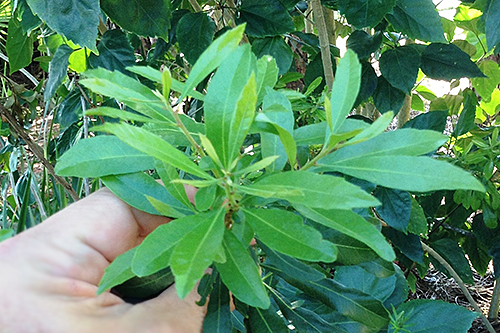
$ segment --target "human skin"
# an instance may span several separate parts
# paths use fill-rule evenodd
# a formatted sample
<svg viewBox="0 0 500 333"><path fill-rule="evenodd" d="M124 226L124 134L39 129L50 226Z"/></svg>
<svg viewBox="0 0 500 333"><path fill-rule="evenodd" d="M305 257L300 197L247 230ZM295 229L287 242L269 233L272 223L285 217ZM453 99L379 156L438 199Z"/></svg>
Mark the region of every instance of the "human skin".
<svg viewBox="0 0 500 333"><path fill-rule="evenodd" d="M5 241L0 243L0 332L48 332L52 333L65 332L168 332L182 333L201 332L206 308L197 306L195 302L199 297L195 290L182 301L178 297L174 285L155 298L136 305L128 304L109 292L96 296L97 286L106 268L116 257L137 245L160 224L170 222L168 218L147 214L130 207L107 190L103 189L55 214L41 224ZM194 193L189 192L188 196L192 197Z"/></svg>

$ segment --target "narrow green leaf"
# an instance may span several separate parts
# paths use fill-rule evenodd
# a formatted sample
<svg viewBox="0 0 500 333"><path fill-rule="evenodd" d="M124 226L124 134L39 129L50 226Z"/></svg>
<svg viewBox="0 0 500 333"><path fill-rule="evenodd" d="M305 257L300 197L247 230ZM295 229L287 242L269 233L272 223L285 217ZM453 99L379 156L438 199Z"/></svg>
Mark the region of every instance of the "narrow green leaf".
<svg viewBox="0 0 500 333"><path fill-rule="evenodd" d="M98 295L109 289L126 281L135 276L131 268L132 260L135 254L136 248L134 248L117 257L105 270L104 274L99 283L97 293Z"/></svg>
<svg viewBox="0 0 500 333"><path fill-rule="evenodd" d="M15 233L13 229L0 229L0 242L1 242L14 236L14 232Z"/></svg>
<svg viewBox="0 0 500 333"><path fill-rule="evenodd" d="M118 175L112 175L104 176L101 178L105 185L118 197L133 207L151 214L162 215L159 211L155 209L148 199L147 196L151 197L170 206L175 210L185 215L191 215L193 212L188 208L178 201L168 192L166 188L161 185L148 175L142 172L135 173L131 173Z"/></svg>
<svg viewBox="0 0 500 333"><path fill-rule="evenodd" d="M265 168L274 162L279 156L269 156L245 168L236 171L232 173L234 176L238 176L242 175L256 171L261 170Z"/></svg>
<svg viewBox="0 0 500 333"><path fill-rule="evenodd" d="M44 98L47 102L54 94L64 80L66 78L68 65L69 63L69 58L73 51L70 47L65 44L61 44L55 53L54 56L49 65L49 77L47 81L44 93Z"/></svg>
<svg viewBox="0 0 500 333"><path fill-rule="evenodd" d="M175 276L177 293L182 300L194 287L196 283L203 275L206 268L211 265L221 244L225 229L224 222L225 209L221 208L220 209L204 213L197 214L201 215L205 218L182 239L173 251L170 262L172 270Z"/></svg>
<svg viewBox="0 0 500 333"><path fill-rule="evenodd" d="M246 218L261 241L268 246L284 254L300 259L311 261L333 262L336 257L336 249L331 242L323 240L320 233L312 227L304 224L301 217L291 212L277 209L243 209Z"/></svg>
<svg viewBox="0 0 500 333"><path fill-rule="evenodd" d="M153 157L184 171L204 179L211 179L213 178L202 170L183 153L172 146L167 142L155 135L141 128L122 123L120 124L107 123L96 128L93 130L106 132L114 134L121 140L132 147Z"/></svg>
<svg viewBox="0 0 500 333"><path fill-rule="evenodd" d="M202 54L192 68L189 76L181 95L180 100L189 95L195 86L199 83L209 74L220 65L225 58L233 51L237 48L245 29L245 25L239 25L239 26L225 33L214 41Z"/></svg>
<svg viewBox="0 0 500 333"><path fill-rule="evenodd" d="M170 93L170 91L172 83L172 79L170 71L168 68L164 68L164 69L162 73L162 93L164 98L168 101Z"/></svg>
<svg viewBox="0 0 500 333"><path fill-rule="evenodd" d="M179 179L179 175L174 167L169 164L163 162L159 160L155 159L155 168L166 189L170 192L172 196L182 203L187 207L193 207L187 196L184 186L181 184L172 183L173 180Z"/></svg>
<svg viewBox="0 0 500 333"><path fill-rule="evenodd" d="M232 325L230 304L231 306L231 298L228 289L222 282L219 275L214 284L212 292L210 293L209 302L207 309L207 312L203 321L203 332L224 333L231 333Z"/></svg>
<svg viewBox="0 0 500 333"><path fill-rule="evenodd" d="M348 49L343 57L340 61L337 69L334 83L332 88L331 101L331 114L332 124L331 133L336 134L339 130L348 114L351 112L359 90L361 78L361 65L355 52Z"/></svg>
<svg viewBox="0 0 500 333"><path fill-rule="evenodd" d="M318 164L321 170L326 171L337 171L358 178L366 180L385 187L410 191L425 192L443 189L469 189L484 192L485 190L482 184L469 173L455 166L443 161L435 160L431 158L423 156L360 156L360 157L342 161L328 163L322 162Z"/></svg>
<svg viewBox="0 0 500 333"><path fill-rule="evenodd" d="M172 253L175 248L184 237L202 222L206 219L206 214L198 214L174 220L166 224L161 225L145 238L143 242L138 246L133 258L131 265L133 272L138 276L146 276L154 273L168 266L169 266Z"/></svg>
<svg viewBox="0 0 500 333"><path fill-rule="evenodd" d="M174 208L170 205L153 197L146 195L146 198L156 211L157 211L162 215L173 219L178 218L184 217L185 215Z"/></svg>
<svg viewBox="0 0 500 333"><path fill-rule="evenodd" d="M366 128L360 133L355 136L349 143L350 144L360 142L371 139L378 136L384 132L391 123L395 115L390 111L381 116L373 122L370 126Z"/></svg>
<svg viewBox="0 0 500 333"><path fill-rule="evenodd" d="M29 65L33 56L33 38L25 34L22 29L21 23L14 17L9 20L7 34L7 38L5 46L7 55L9 59L9 73L11 74Z"/></svg>
<svg viewBox="0 0 500 333"><path fill-rule="evenodd" d="M104 116L108 117L115 118L125 121L131 121L147 123L154 123L161 124L165 127L171 126L174 124L169 121L150 118L137 113L133 113L126 110L122 110L117 108L112 107L100 106L102 107L88 109L85 114L86 115Z"/></svg>
<svg viewBox="0 0 500 333"><path fill-rule="evenodd" d="M266 87L273 88L277 81L278 77L278 68L275 59L270 56L264 56L257 60L256 64L257 68L256 80L257 86L257 94L258 98L257 100L257 104L261 103L266 93Z"/></svg>
<svg viewBox="0 0 500 333"><path fill-rule="evenodd" d="M326 210L314 208L309 208L301 206L295 206L300 213L306 217L314 221L341 232L367 245L373 250L382 258L388 261L393 261L395 258L395 254L392 248L387 242L382 234L370 223L360 216L349 210Z"/></svg>
<svg viewBox="0 0 500 333"><path fill-rule="evenodd" d="M169 143L174 146L191 146L191 143L183 132L176 123L171 123L149 122L142 126L142 128L156 135ZM200 143L199 134L205 134L205 124L197 122L193 119L188 116L183 114L179 114L179 118L184 125L188 132L199 145Z"/></svg>
<svg viewBox="0 0 500 333"><path fill-rule="evenodd" d="M91 177L99 177L108 175L129 173L146 170L154 168L154 161L152 157L133 148L119 140L117 137L103 135L81 140L68 151L62 155L55 167L56 173L62 176Z"/></svg>
<svg viewBox="0 0 500 333"><path fill-rule="evenodd" d="M315 207L329 209L348 209L356 207L367 207L379 205L379 201L367 193L356 186L349 183L340 177L326 175L322 175L301 171L294 172L285 172L273 174L267 177L263 177L253 184L239 187L242 191L255 190L269 193L268 197L272 197L285 200L310 207ZM298 191L301 195L294 194L294 191Z"/></svg>
<svg viewBox="0 0 500 333"><path fill-rule="evenodd" d="M278 315L276 306L272 303L271 306L266 309L262 309L250 307L248 311L248 319L246 320L252 332L267 333L288 333L289 331L287 326L282 317Z"/></svg>
<svg viewBox="0 0 500 333"><path fill-rule="evenodd" d="M257 266L245 247L236 237L231 231L226 230L224 233L223 245L226 255L226 263L216 263L216 266L224 283L234 295L239 300L251 306L265 309L270 306L270 300L261 279L259 271Z"/></svg>

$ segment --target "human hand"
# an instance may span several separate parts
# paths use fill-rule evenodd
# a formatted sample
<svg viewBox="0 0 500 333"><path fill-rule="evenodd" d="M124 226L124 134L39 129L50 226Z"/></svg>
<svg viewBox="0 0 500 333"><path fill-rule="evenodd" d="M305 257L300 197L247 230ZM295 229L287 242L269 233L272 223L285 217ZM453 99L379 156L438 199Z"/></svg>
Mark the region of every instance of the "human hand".
<svg viewBox="0 0 500 333"><path fill-rule="evenodd" d="M199 297L194 291L183 300L178 299L174 284L158 297L136 305L127 304L118 297L108 292L96 296L97 286L107 266L119 255L137 245L159 225L168 222L168 218L150 215L132 208L113 195L109 190L103 189L57 213L41 224L10 239L0 243L0 307L2 311L0 326L2 332L138 332L200 332L206 308L194 304Z"/></svg>

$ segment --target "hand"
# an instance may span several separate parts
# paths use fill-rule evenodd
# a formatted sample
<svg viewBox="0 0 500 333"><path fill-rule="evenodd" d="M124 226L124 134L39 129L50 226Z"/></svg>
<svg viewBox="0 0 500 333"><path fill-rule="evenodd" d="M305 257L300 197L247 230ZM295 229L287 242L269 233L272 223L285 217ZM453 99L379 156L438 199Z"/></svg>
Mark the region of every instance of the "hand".
<svg viewBox="0 0 500 333"><path fill-rule="evenodd" d="M182 300L178 298L174 285L154 299L135 305L128 304L109 292L96 296L97 286L107 266L119 255L137 245L160 224L169 222L168 218L150 215L132 208L117 198L108 189L103 189L57 213L41 224L10 239L0 243L0 326L2 332L90 332L94 333L103 332L200 332L206 308L197 306L195 302L199 297L195 291Z"/></svg>

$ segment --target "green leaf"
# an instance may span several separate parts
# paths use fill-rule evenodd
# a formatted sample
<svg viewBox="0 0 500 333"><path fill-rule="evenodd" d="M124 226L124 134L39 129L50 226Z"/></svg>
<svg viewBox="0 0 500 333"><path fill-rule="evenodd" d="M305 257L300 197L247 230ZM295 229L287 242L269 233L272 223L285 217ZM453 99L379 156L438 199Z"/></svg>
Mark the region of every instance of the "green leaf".
<svg viewBox="0 0 500 333"><path fill-rule="evenodd" d="M232 173L232 175L237 176L243 175L249 173L264 169L265 168L274 162L279 156L269 156L248 166L248 167L238 170Z"/></svg>
<svg viewBox="0 0 500 333"><path fill-rule="evenodd" d="M500 2L492 0L488 0L486 7L483 12L483 14L485 25L484 30L485 30L488 49L489 50L493 49L500 41L500 30L498 26L498 22L500 21Z"/></svg>
<svg viewBox="0 0 500 333"><path fill-rule="evenodd" d="M339 265L357 265L361 263L372 261L380 257L371 249L365 244L345 234L329 228L325 230L321 230L324 238L333 243L338 249L337 259L335 263ZM320 226L326 228L322 225Z"/></svg>
<svg viewBox="0 0 500 333"><path fill-rule="evenodd" d="M102 68L89 70L84 73L86 78L79 81L81 84L97 93L107 96L115 98L131 108L149 117L163 121L174 122L173 116L168 113L164 106L163 101L147 87L142 84L137 80L130 77L118 71L111 72Z"/></svg>
<svg viewBox="0 0 500 333"><path fill-rule="evenodd" d="M136 276L113 288L113 293L119 295L123 300L127 301L134 298L141 300L152 298L158 295L174 283L174 276L169 267L161 270L154 274L143 277L138 277Z"/></svg>
<svg viewBox="0 0 500 333"><path fill-rule="evenodd" d="M412 203L411 207L410 216L408 227L407 231L416 235L421 235L419 234L425 235L428 229L426 216L422 207L421 207L416 199L412 197L411 199Z"/></svg>
<svg viewBox="0 0 500 333"><path fill-rule="evenodd" d="M478 68L488 77L479 77L471 79L472 84L477 93L481 96L483 100L489 101L493 92L497 87L500 83L500 66L495 62L491 60L486 60L479 63Z"/></svg>
<svg viewBox="0 0 500 333"><path fill-rule="evenodd" d="M376 73L374 69L370 63L366 62L362 62L362 67L361 78L360 89L353 107L357 106L361 103L369 99L373 94L376 88L378 82L378 78Z"/></svg>
<svg viewBox="0 0 500 333"><path fill-rule="evenodd" d="M154 273L170 265L170 261L172 253L175 248L185 236L201 223L205 220L207 214L197 214L180 218L159 226L150 234L149 234L137 248L131 266L134 273L138 276L146 276Z"/></svg>
<svg viewBox="0 0 500 333"><path fill-rule="evenodd" d="M132 260L136 250L136 248L134 248L118 256L105 270L104 274L99 283L98 287L97 294L100 294L109 289L126 281L135 276L131 268Z"/></svg>
<svg viewBox="0 0 500 333"><path fill-rule="evenodd" d="M401 90L408 94L409 94L413 88L417 78L420 66L420 53L410 45L408 46L399 47L385 51L380 58L380 71L385 78L392 86Z"/></svg>
<svg viewBox="0 0 500 333"><path fill-rule="evenodd" d="M422 247L419 236L409 233L404 233L392 228L384 228L383 231L384 234L399 251L404 255L413 261L422 264L423 262L423 255L424 255Z"/></svg>
<svg viewBox="0 0 500 333"><path fill-rule="evenodd" d="M165 187L172 196L182 203L187 207L193 207L187 196L184 186L181 184L172 183L173 180L179 179L179 175L174 167L169 164L163 162L159 160L155 160L155 168L163 183Z"/></svg>
<svg viewBox="0 0 500 333"><path fill-rule="evenodd" d="M435 300L417 299L401 304L397 309L397 313L404 313L405 322L402 328L410 330L413 332L438 333L461 332L467 332L470 328L473 320L477 318L478 314L470 311L463 307L451 303ZM397 329L392 325L389 325L388 332L391 333L401 332L401 328ZM428 319L433 317L433 321Z"/></svg>
<svg viewBox="0 0 500 333"><path fill-rule="evenodd" d="M392 122L395 115L391 112L387 112L374 121L371 125L355 136L349 143L353 144L367 140L371 139L378 136L383 133Z"/></svg>
<svg viewBox="0 0 500 333"><path fill-rule="evenodd" d="M426 129L436 131L442 134L445 128L448 114L448 110L445 111L437 111L427 112L419 115L405 123L404 128Z"/></svg>
<svg viewBox="0 0 500 333"><path fill-rule="evenodd" d="M148 195L145 195L146 198L153 207L154 209L160 213L160 215L165 216L171 218L178 218L183 217L186 215L178 211L170 205L166 203Z"/></svg>
<svg viewBox="0 0 500 333"><path fill-rule="evenodd" d="M221 64L223 60L237 48L239 43L241 40L245 29L245 25L241 25L225 33L214 41L202 54L194 65L186 82L181 97L178 99L181 100L192 93L193 88L197 85L209 74Z"/></svg>
<svg viewBox="0 0 500 333"><path fill-rule="evenodd" d="M362 157L397 155L402 155L413 156L425 154L436 150L447 141L447 136L437 132L428 130L404 129L385 132L373 138L363 142L342 148L326 156L318 161L318 165L328 164L347 161L356 160Z"/></svg>
<svg viewBox="0 0 500 333"><path fill-rule="evenodd" d="M231 231L225 230L224 237L222 245L226 254L226 263L216 263L216 266L224 283L234 295L239 300L251 306L265 309L270 306L270 300L261 279L259 271L257 266L245 247L236 237Z"/></svg>
<svg viewBox="0 0 500 333"><path fill-rule="evenodd" d="M326 210L315 208L309 208L301 206L295 206L302 215L316 222L345 234L365 244L375 251L379 256L388 261L392 261L396 258L394 252L381 233L370 223L360 216L349 210Z"/></svg>
<svg viewBox="0 0 500 333"><path fill-rule="evenodd" d="M358 207L366 207L375 206L379 204L378 200L356 186L349 183L340 177L326 175L322 175L301 171L294 171L277 173L260 179L252 185L238 187L243 191L255 190L267 192L269 197L287 200L291 202L311 207L330 209L348 209Z"/></svg>
<svg viewBox="0 0 500 333"><path fill-rule="evenodd" d="M7 40L5 46L7 55L9 58L9 73L11 74L27 66L31 63L33 54L33 38L25 34L22 29L21 23L14 17L9 20L7 34Z"/></svg>
<svg viewBox="0 0 500 333"><path fill-rule="evenodd" d="M81 0L77 1L55 0L27 0L32 12L40 17L47 25L58 33L64 36L75 43L83 47L86 47L92 50L96 50L95 43L97 36L97 27L99 23L99 15L102 13L99 5L99 0Z"/></svg>
<svg viewBox="0 0 500 333"><path fill-rule="evenodd" d="M47 102L56 92L56 91L63 82L67 74L67 70L69 62L69 57L73 51L70 47L63 43L57 50L54 56L49 65L49 77L47 81L44 93L44 98Z"/></svg>
<svg viewBox="0 0 500 333"><path fill-rule="evenodd" d="M102 67L110 71L119 71L125 74L128 74L125 68L129 66L133 66L136 62L134 51L130 44L129 40L123 31L116 29L107 30L103 35L97 47L99 55L94 54L92 53L88 58L88 65L92 68Z"/></svg>
<svg viewBox="0 0 500 333"><path fill-rule="evenodd" d="M216 185L212 185L210 186L199 188L195 195L195 200L196 208L200 211L204 211L209 209L213 203L215 199L217 187Z"/></svg>
<svg viewBox="0 0 500 333"><path fill-rule="evenodd" d="M204 12L199 12L195 13L189 13L185 15L180 19L176 29L176 35L180 50L188 61L193 64L197 61L200 56L207 48L211 44L216 26L212 19Z"/></svg>
<svg viewBox="0 0 500 333"><path fill-rule="evenodd" d="M125 121L130 121L148 123L158 123L165 127L173 127L173 123L162 120L155 119L144 116L135 112L131 112L126 110L123 110L113 107L100 106L102 107L93 108L86 110L85 115L103 116L113 118L119 119Z"/></svg>
<svg viewBox="0 0 500 333"><path fill-rule="evenodd" d="M386 14L391 12L393 7L396 5L396 0L383 1L375 0L357 0L353 1L349 0L338 0L339 12L347 18L348 22L358 28L362 28L366 27L373 28L383 19Z"/></svg>
<svg viewBox="0 0 500 333"><path fill-rule="evenodd" d="M459 79L463 77L467 77L471 78L478 77L486 77L477 66L476 64L471 61L469 55L453 44L432 43L426 47L422 55L422 60L421 69L427 76L433 79L450 81L453 79Z"/></svg>
<svg viewBox="0 0 500 333"><path fill-rule="evenodd" d="M252 42L252 50L256 55L258 59L266 55L272 56L274 58L279 69L279 75L283 75L289 70L293 60L293 53L290 47L284 40L281 36L275 36L277 37L257 38Z"/></svg>
<svg viewBox="0 0 500 333"><path fill-rule="evenodd" d="M377 207L376 210L380 217L390 226L400 231L405 232L407 231L411 210L411 200L412 198L407 191L403 191L381 187L377 187L373 194L382 204L382 206Z"/></svg>
<svg viewBox="0 0 500 333"><path fill-rule="evenodd" d="M185 235L173 251L170 261L171 267L174 273L176 282L176 287L178 295L182 299L193 289L197 281L202 277L205 270L213 261L221 244L225 229L224 222L225 209L221 208L220 209L204 213L197 214L204 216L203 220L199 222L195 228Z"/></svg>
<svg viewBox="0 0 500 333"><path fill-rule="evenodd" d="M429 42L446 42L444 35L444 31L441 24L440 17L432 1L433 0L398 0L392 14L388 14L387 18L397 31L400 31L407 35L411 38Z"/></svg>
<svg viewBox="0 0 500 333"><path fill-rule="evenodd" d="M103 10L110 18L124 29L132 32L138 35L153 37L160 37L167 41L168 39L168 31L170 28L170 20L172 16L171 5L171 1L156 1L152 0L140 1L112 0L100 0L101 6Z"/></svg>
<svg viewBox="0 0 500 333"><path fill-rule="evenodd" d="M230 304L231 306L231 298L228 289L222 282L219 276L218 276L214 284L212 292L210 293L209 302L207 309L207 312L203 321L203 332L224 333L230 333L232 326Z"/></svg>
<svg viewBox="0 0 500 333"><path fill-rule="evenodd" d="M438 240L431 243L430 246L437 252L452 266L455 271L462 279L466 283L470 284L474 284L474 280L472 274L469 262L466 258L462 250L458 244L453 240L449 238L443 238ZM448 275L449 273L446 269L442 272ZM431 260L434 264L436 262L431 255ZM443 267L441 265L440 269L441 271Z"/></svg>
<svg viewBox="0 0 500 333"><path fill-rule="evenodd" d="M321 170L326 171L337 171L350 176L366 180L385 187L410 191L425 192L443 189L471 189L483 192L485 191L483 185L469 173L455 166L445 162L436 160L423 156L365 156L361 156L347 160L319 165Z"/></svg>
<svg viewBox="0 0 500 333"><path fill-rule="evenodd" d="M113 136L97 136L81 140L61 157L55 167L56 173L62 176L74 176L83 178L88 177L99 177L108 175L129 173L146 170L154 168L154 160L149 156L129 146Z"/></svg>
<svg viewBox="0 0 500 333"><path fill-rule="evenodd" d="M249 44L245 44L232 53L221 65L211 80L205 99L204 110L207 137L212 143L224 166L228 168L239 153L239 151L253 118L257 99L255 78L253 73L255 69L255 56L251 53Z"/></svg>
<svg viewBox="0 0 500 333"><path fill-rule="evenodd" d="M15 10L18 14L21 19L21 23L24 33L30 35L36 29L40 26L42 22L38 16L33 13L28 4L26 0L17 1L17 7Z"/></svg>
<svg viewBox="0 0 500 333"><path fill-rule="evenodd" d="M289 331L287 326L282 317L278 315L276 306L272 303L271 306L264 310L258 308L250 307L248 311L248 317L247 321L251 332L268 333L288 333Z"/></svg>
<svg viewBox="0 0 500 333"><path fill-rule="evenodd" d="M132 126L124 123L118 124L107 123L95 128L96 131L108 132L114 134L121 140L132 147L170 165L204 179L211 179L213 178L202 170L183 153L172 146L167 142L155 135L141 128Z"/></svg>
<svg viewBox="0 0 500 333"><path fill-rule="evenodd" d="M257 86L257 93L258 97L257 104L260 104L267 92L266 89L268 87L273 88L277 81L278 77L279 70L277 66L276 60L270 56L264 56L258 59L256 64L257 70L256 78Z"/></svg>
<svg viewBox="0 0 500 333"><path fill-rule="evenodd" d="M354 30L350 35L346 43L346 47L353 50L358 55L359 59L365 59L369 58L371 54L378 50L381 44L382 40L382 34L378 32L373 36L362 30Z"/></svg>
<svg viewBox="0 0 500 333"><path fill-rule="evenodd" d="M381 113L385 113L389 111L392 111L397 114L403 105L405 100L406 96L404 92L392 86L383 76L379 76L377 81L377 85L373 94L373 100L376 107Z"/></svg>
<svg viewBox="0 0 500 333"><path fill-rule="evenodd" d="M278 0L255 0L242 2L238 9L238 14L235 20L237 24L246 23L246 32L249 36L262 38L263 37L276 36L293 31L295 28L291 17L288 12Z"/></svg>
<svg viewBox="0 0 500 333"><path fill-rule="evenodd" d="M57 109L56 120L60 125L61 127L66 128L79 121L83 115L82 104L82 94L81 90L75 87L70 92L62 101ZM85 106L90 108L90 104L85 100Z"/></svg>
<svg viewBox="0 0 500 333"><path fill-rule="evenodd" d="M142 128L159 137L166 141L172 145L177 146L190 146L191 143L186 136L182 130L174 123L162 123L159 121L153 121L155 122L150 122L142 126ZM199 135L205 133L205 124L196 122L195 120L183 114L179 114L179 118L184 125L188 132L199 145L200 143Z"/></svg>
<svg viewBox="0 0 500 333"><path fill-rule="evenodd" d="M277 209L243 209L246 219L262 242L271 248L284 254L300 259L311 261L333 262L336 257L336 248L329 242L323 240L320 233L312 227L304 224L301 217L291 212Z"/></svg>
<svg viewBox="0 0 500 333"><path fill-rule="evenodd" d="M378 278L358 266L343 266L336 268L335 273L334 280L338 282L346 287L355 289L372 296L383 303L393 292L395 288L396 280L395 274L385 278Z"/></svg>
<svg viewBox="0 0 500 333"><path fill-rule="evenodd" d="M334 83L332 87L331 100L331 110L325 109L326 113L331 112L331 126L330 124L331 133L337 134L347 116L352 110L354 102L358 94L361 78L361 65L358 60L356 53L351 50L347 50L344 56L340 61L337 69Z"/></svg>
<svg viewBox="0 0 500 333"><path fill-rule="evenodd" d="M161 185L149 176L142 172L141 172L118 175L109 175L101 178L104 183L114 194L134 208L150 213L150 214L161 215L159 211L155 209L147 197L151 197L170 206L174 210L182 214L187 215L192 214L192 211L178 201Z"/></svg>
<svg viewBox="0 0 500 333"><path fill-rule="evenodd" d="M1 242L14 236L14 230L12 229L0 229L0 242Z"/></svg>
<svg viewBox="0 0 500 333"><path fill-rule="evenodd" d="M470 89L466 89L463 93L464 97L463 106L461 113L456 126L454 130L454 136L460 136L467 133L478 126L475 125L476 109L478 105L478 99L474 91Z"/></svg>

